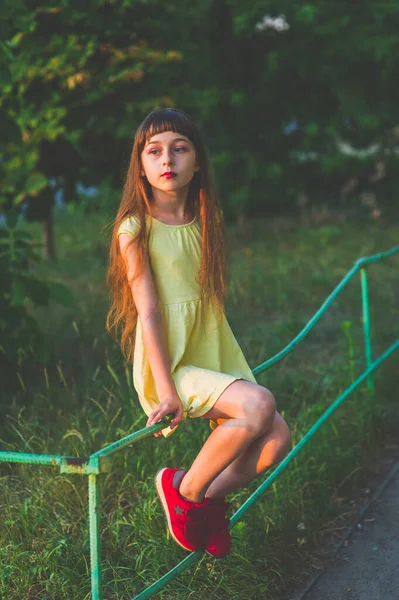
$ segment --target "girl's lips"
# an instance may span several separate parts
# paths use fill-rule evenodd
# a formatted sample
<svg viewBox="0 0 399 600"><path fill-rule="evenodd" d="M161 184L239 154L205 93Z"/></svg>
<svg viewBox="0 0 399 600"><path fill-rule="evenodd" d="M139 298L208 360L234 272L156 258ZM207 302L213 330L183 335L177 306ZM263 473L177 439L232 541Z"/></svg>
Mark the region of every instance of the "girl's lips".
<svg viewBox="0 0 399 600"><path fill-rule="evenodd" d="M167 172L162 175L162 176L166 178L167 179L173 178L176 177L176 173L171 172Z"/></svg>

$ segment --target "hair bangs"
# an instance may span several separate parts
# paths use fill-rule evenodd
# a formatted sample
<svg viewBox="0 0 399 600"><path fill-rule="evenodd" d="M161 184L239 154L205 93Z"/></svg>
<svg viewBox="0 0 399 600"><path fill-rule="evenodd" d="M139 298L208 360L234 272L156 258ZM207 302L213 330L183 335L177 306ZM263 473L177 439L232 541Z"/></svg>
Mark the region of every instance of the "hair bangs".
<svg viewBox="0 0 399 600"><path fill-rule="evenodd" d="M144 120L139 131L139 145L144 145L154 136L169 131L180 134L188 138L193 143L195 147L198 147L198 143L195 126L187 114L178 109L168 108L152 110Z"/></svg>

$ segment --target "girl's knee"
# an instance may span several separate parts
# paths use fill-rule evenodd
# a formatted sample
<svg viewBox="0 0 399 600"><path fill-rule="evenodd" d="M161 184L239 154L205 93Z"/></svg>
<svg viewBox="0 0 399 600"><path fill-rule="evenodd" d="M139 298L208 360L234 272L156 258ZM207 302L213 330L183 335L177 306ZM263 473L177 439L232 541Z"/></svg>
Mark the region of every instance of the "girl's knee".
<svg viewBox="0 0 399 600"><path fill-rule="evenodd" d="M251 396L251 400L248 404L248 420L250 429L254 434L259 435L271 427L276 413L276 402L273 394L268 389L258 385L255 395Z"/></svg>

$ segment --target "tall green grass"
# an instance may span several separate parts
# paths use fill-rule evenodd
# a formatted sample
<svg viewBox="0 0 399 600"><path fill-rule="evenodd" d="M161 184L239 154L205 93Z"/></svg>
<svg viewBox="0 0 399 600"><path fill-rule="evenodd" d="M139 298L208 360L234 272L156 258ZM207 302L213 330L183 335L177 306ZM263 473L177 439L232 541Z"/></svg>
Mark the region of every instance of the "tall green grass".
<svg viewBox="0 0 399 600"><path fill-rule="evenodd" d="M53 344L51 363L45 368L33 357L6 386L2 403L3 421L0 428L1 450L84 456L143 426L146 420L134 391L131 365L124 364L119 347L106 333L104 322L109 299L104 283L107 260L107 242L102 215L73 215L64 210L57 210L55 226L59 260L38 265L39 274L67 283L76 295L75 310L52 305L35 313ZM161 592L157 597L174 599L278 599L296 565L305 559L317 539L319 526L339 513L342 495L359 486L362 461L382 443L385 434L398 428L396 404L397 358L394 354L376 373L376 418L370 423L370 404L366 384L353 393L246 517L232 530L233 550L224 562L205 557ZM300 330L358 257L381 251L397 244L399 226L367 224L301 229L281 234L264 221L259 222L248 240L240 238L230 229L233 242L229 262L232 274L227 305L227 317L252 369L284 347ZM6 600L90 599L87 479L77 475L60 475L55 468L4 464L0 466L0 596ZM148 438L115 455L112 471L101 476L102 519L101 526L102 560L105 600L127 599L158 578L187 554L170 539L152 481L156 470L165 465L189 466L210 431L205 420L187 420L171 438ZM326 408L364 368L361 315L360 281L353 280L305 341L285 359L256 378L258 382L274 391L279 409L289 424L294 446ZM375 357L399 336L397 257L369 267L371 314ZM231 496L233 509L237 508L260 483L256 481ZM36 224L28 227L39 236Z"/></svg>

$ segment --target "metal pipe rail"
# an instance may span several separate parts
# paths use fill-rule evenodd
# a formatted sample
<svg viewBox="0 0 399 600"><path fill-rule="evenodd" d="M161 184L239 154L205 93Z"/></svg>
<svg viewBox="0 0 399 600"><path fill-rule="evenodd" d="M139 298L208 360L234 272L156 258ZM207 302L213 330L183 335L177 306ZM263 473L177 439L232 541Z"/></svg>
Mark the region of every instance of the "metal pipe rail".
<svg viewBox="0 0 399 600"><path fill-rule="evenodd" d="M366 265L391 256L399 251L399 245L385 252L370 256L359 258L348 272L297 336L281 351L257 367L252 371L254 375L258 374L284 358L288 354L302 341L353 277L359 270L361 279L362 309L366 369L328 408L298 443L286 456L276 468L235 513L229 522L232 528L288 466L321 426L342 403L363 381L367 380L372 406L374 411L374 385L372 375L375 369L399 347L399 338L373 362L371 338L367 271ZM60 473L88 475L90 547L91 581L92 600L102 600L101 564L100 551L100 513L99 474L110 470L110 455L162 429L170 423L171 417L166 417L159 423L139 430L107 446L87 457L71 457L55 455L33 454L14 452L0 452L0 462L13 463L38 464L49 466L60 466ZM132 600L143 600L152 596L190 566L199 560L203 555L202 550L191 553L160 579L136 595Z"/></svg>

